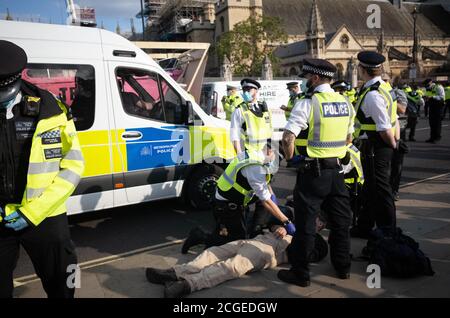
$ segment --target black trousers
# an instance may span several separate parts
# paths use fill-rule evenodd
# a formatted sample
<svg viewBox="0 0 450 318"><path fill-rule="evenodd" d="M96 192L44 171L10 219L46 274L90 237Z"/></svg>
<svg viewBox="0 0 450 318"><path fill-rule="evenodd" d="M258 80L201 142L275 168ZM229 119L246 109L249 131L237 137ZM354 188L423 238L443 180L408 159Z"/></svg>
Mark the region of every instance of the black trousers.
<svg viewBox="0 0 450 318"><path fill-rule="evenodd" d="M395 149L393 153L391 165L391 172L390 181L393 193L398 193L403 168L404 154L401 150L397 149Z"/></svg>
<svg viewBox="0 0 450 318"><path fill-rule="evenodd" d="M442 114L443 102L431 99L427 102L429 105L429 115L430 135L430 139L434 141L437 141L441 139Z"/></svg>
<svg viewBox="0 0 450 318"><path fill-rule="evenodd" d="M380 141L369 142L365 141L362 148L361 157L365 179L364 185L362 191L362 203L363 207L358 218L357 223L358 228L363 231L368 232L372 230L375 224L379 227L395 227L396 223L396 212L392 189L390 182L391 169L391 165L393 154L393 149L389 147Z"/></svg>
<svg viewBox="0 0 450 318"><path fill-rule="evenodd" d="M349 202L349 194L344 182L344 178L343 174L339 173L339 168L332 169L321 169L321 176L317 177L312 170L305 170L298 173L296 185L294 192L295 224L297 230L288 249L288 258L292 266L291 270L305 279L309 278L309 261L315 245L316 225L316 219L321 209L327 214L330 233L328 241L330 246L330 255L332 263L336 270L343 271L349 271L351 266L349 229L351 222L351 210Z"/></svg>
<svg viewBox="0 0 450 318"><path fill-rule="evenodd" d="M11 298L13 294L13 272L18 262L20 246L24 248L33 263L37 276L41 279L44 289L49 298L73 298L75 290L67 286L67 277L74 272L67 273L68 265L77 264L77 259L74 246L70 238L68 223L66 214L62 214L54 217L50 217L44 220L39 226L32 228L29 227L16 233L0 224L0 298Z"/></svg>
<svg viewBox="0 0 450 318"><path fill-rule="evenodd" d="M415 135L416 128L418 121L418 117L414 116L408 116L406 129L410 128L409 135L409 139L414 139Z"/></svg>
<svg viewBox="0 0 450 318"><path fill-rule="evenodd" d="M445 105L442 112L442 120L446 119L445 118L445 116L448 110L449 113L449 120L450 118L450 100L446 100L445 103Z"/></svg>

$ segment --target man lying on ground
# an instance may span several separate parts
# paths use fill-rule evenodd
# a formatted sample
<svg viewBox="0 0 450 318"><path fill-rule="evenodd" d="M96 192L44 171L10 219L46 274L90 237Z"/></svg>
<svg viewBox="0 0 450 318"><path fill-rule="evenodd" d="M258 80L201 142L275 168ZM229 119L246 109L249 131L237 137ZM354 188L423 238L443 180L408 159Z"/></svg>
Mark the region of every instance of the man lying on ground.
<svg viewBox="0 0 450 318"><path fill-rule="evenodd" d="M185 264L177 265L171 268L164 270L153 268L146 268L146 277L150 282L158 284L165 284L164 297L169 298L178 298L199 290L216 286L226 281L238 278L248 273L275 267L288 261L286 250L292 239L284 227L278 224L274 224L270 228L271 232L259 235L252 239L236 240L220 246L214 246L205 250L192 261ZM316 233L315 247L310 256L310 262L317 262L323 259L328 254L328 245L322 236ZM317 223L319 228L324 225Z"/></svg>

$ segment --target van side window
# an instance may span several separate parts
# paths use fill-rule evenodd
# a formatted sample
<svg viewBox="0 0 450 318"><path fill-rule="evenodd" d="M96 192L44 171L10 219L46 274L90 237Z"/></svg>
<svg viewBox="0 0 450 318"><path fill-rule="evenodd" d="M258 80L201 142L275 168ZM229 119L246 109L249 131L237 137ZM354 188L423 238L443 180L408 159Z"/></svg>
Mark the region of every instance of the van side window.
<svg viewBox="0 0 450 318"><path fill-rule="evenodd" d="M27 81L37 86L42 89L49 91L70 107L76 128L79 131L87 130L92 127L95 117L95 71L93 66L89 65L73 65L51 64L29 64L22 74L22 79Z"/></svg>
<svg viewBox="0 0 450 318"><path fill-rule="evenodd" d="M166 118L166 123L177 124L183 124L183 107L184 107L181 96L170 86L164 78L160 77L162 94L163 94L164 104L164 110Z"/></svg>
<svg viewBox="0 0 450 318"><path fill-rule="evenodd" d="M127 114L134 116L161 121L165 121L164 110L161 102L158 78L157 74L147 71L135 69L130 69L118 68L116 71L116 77L117 85L121 98L123 108Z"/></svg>

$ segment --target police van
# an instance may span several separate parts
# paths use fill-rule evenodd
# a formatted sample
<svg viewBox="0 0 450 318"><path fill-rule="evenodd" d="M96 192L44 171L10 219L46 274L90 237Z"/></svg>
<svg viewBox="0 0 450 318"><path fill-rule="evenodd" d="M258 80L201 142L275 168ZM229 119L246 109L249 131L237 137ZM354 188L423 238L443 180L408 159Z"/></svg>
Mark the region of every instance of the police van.
<svg viewBox="0 0 450 318"><path fill-rule="evenodd" d="M9 21L0 21L0 39L11 41L24 49L28 57L28 64L22 75L23 79L51 92L69 106L76 126L86 166L83 177L67 205L69 214L73 214L168 198L183 197L197 208L208 208L215 191L216 181L226 165L235 155L229 136L229 123L207 114L189 96L162 68L143 51L121 36L103 29Z"/></svg>
<svg viewBox="0 0 450 318"><path fill-rule="evenodd" d="M287 105L289 98L289 93L286 84L293 81L297 81L304 92L305 90L306 79L299 78L298 79L286 80L265 80L257 81L261 84L261 88L259 91L259 96L258 100L265 101L272 116L272 123L274 131L273 139L280 139L282 130L283 130L286 124L285 112L279 108L281 105ZM231 85L239 88L238 93L239 94L243 93L240 89L240 81L224 82L226 81L219 81L215 82L203 82L200 103L205 112L221 119L225 119L226 117L221 101L223 97L227 95L227 85Z"/></svg>

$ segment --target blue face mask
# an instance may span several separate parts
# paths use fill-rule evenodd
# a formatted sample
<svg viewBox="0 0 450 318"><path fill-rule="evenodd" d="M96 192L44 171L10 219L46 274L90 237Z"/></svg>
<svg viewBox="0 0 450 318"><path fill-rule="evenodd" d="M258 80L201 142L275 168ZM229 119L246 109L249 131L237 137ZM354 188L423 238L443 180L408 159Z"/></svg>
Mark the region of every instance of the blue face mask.
<svg viewBox="0 0 450 318"><path fill-rule="evenodd" d="M249 91L246 91L242 93L242 97L245 102L250 102L254 99L253 98L250 93Z"/></svg>
<svg viewBox="0 0 450 318"><path fill-rule="evenodd" d="M297 93L293 91L289 91L289 92L290 97L293 97L297 95Z"/></svg>
<svg viewBox="0 0 450 318"><path fill-rule="evenodd" d="M14 103L16 99L16 97L15 97L10 100L2 103L0 103L0 109L8 109L12 107L13 105L14 107Z"/></svg>

